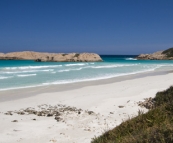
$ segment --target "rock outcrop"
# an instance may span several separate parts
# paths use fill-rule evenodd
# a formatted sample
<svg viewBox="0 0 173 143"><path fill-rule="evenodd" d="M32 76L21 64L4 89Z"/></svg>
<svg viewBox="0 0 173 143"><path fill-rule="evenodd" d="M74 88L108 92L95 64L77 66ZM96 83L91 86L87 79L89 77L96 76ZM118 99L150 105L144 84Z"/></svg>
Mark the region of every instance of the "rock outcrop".
<svg viewBox="0 0 173 143"><path fill-rule="evenodd" d="M168 49L164 51L159 51L152 54L141 54L135 58L139 59L137 60L173 60L173 55L171 54L173 50L173 48L169 48L171 49Z"/></svg>
<svg viewBox="0 0 173 143"><path fill-rule="evenodd" d="M54 119L58 122L65 122L65 121L69 115L73 115L78 116L80 114L82 114L82 116L97 116L97 114L92 111L85 110L79 109L75 108L77 107L72 107L59 104L54 106L49 105L45 104L41 104L43 105L39 105L37 109L29 107L25 109L22 109L18 111L8 111L5 113L3 114L7 115L11 115L12 116L13 114L24 115L32 115L41 116L50 117L54 117ZM12 122L18 122L17 120L13 120ZM36 120L35 118L32 120Z"/></svg>
<svg viewBox="0 0 173 143"><path fill-rule="evenodd" d="M0 57L4 57L4 53L0 53Z"/></svg>
<svg viewBox="0 0 173 143"><path fill-rule="evenodd" d="M140 54L137 58L137 59L148 60L164 60L169 58L164 54L161 53L164 51L159 51L157 52L156 52L152 54Z"/></svg>
<svg viewBox="0 0 173 143"><path fill-rule="evenodd" d="M75 53L71 53L67 54L61 53L45 53L29 51L26 51L22 52L15 52L4 54L5 53L0 53L0 59L3 60L34 60L38 62L98 62L102 61L101 57L97 54L93 53L79 53L81 54Z"/></svg>

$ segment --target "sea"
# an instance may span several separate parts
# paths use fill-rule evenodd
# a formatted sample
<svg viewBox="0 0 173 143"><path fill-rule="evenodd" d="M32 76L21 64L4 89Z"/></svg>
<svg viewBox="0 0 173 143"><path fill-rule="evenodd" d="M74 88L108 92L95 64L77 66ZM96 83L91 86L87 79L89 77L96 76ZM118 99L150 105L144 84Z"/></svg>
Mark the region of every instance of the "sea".
<svg viewBox="0 0 173 143"><path fill-rule="evenodd" d="M0 60L0 90L8 90L22 88L26 88L40 86L44 86L60 84L65 84L77 82L105 79L122 76L140 73L157 70L169 70L173 69L173 60L139 60L135 59L136 55L101 55L103 62L37 62L30 60Z"/></svg>

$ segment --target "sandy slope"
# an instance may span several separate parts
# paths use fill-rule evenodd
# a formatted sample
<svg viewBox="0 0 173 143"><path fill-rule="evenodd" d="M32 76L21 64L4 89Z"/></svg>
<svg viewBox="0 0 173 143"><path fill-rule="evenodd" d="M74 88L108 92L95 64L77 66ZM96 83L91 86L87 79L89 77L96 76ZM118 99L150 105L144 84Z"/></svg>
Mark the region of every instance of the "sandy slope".
<svg viewBox="0 0 173 143"><path fill-rule="evenodd" d="M156 92L163 90L167 88L173 84L173 73L169 73L169 74L144 77L121 81L113 83L98 85L87 86L82 88L72 90L50 93L39 94L31 97L18 99L10 101L5 101L0 103L0 143L13 143L17 142L26 143L45 143L49 142L66 143L89 143L93 137L101 134L105 131L114 127L130 117L137 115L138 109L146 111L145 109L138 106L136 102L140 101L147 97L154 97ZM63 121L58 122L52 117L41 117L34 115L23 115L13 114L12 116L3 114L9 111L19 110L23 108L32 107L38 109L38 105L43 105L41 104L45 104L53 106L59 104L81 108L83 111L79 114L72 112L68 113L66 112L62 115ZM90 115L84 110L90 110L95 112L94 114ZM18 122L10 122L14 120L18 120ZM118 106L124 106L123 108L119 108ZM32 120L35 118L37 120Z"/></svg>

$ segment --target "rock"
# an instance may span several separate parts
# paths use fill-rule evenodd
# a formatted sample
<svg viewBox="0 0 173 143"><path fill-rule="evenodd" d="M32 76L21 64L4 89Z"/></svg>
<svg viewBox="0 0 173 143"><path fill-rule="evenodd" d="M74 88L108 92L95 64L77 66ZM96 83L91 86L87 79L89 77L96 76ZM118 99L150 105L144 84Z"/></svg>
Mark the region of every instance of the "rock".
<svg viewBox="0 0 173 143"><path fill-rule="evenodd" d="M37 116L42 116L42 112L37 112Z"/></svg>
<svg viewBox="0 0 173 143"><path fill-rule="evenodd" d="M56 111L55 116L60 116L62 114L58 112L57 113Z"/></svg>
<svg viewBox="0 0 173 143"><path fill-rule="evenodd" d="M35 118L32 120L37 120Z"/></svg>
<svg viewBox="0 0 173 143"><path fill-rule="evenodd" d="M137 60L172 60L173 58L173 57L166 56L168 55L163 52L165 51L159 51L151 54L141 54L135 58L139 59Z"/></svg>
<svg viewBox="0 0 173 143"><path fill-rule="evenodd" d="M88 111L89 116L90 115L95 113L92 111Z"/></svg>
<svg viewBox="0 0 173 143"><path fill-rule="evenodd" d="M13 111L7 111L9 112L3 114L7 115L13 115L12 112Z"/></svg>
<svg viewBox="0 0 173 143"><path fill-rule="evenodd" d="M21 111L20 111L18 112L17 113L17 114L22 115L26 114L25 113Z"/></svg>
<svg viewBox="0 0 173 143"><path fill-rule="evenodd" d="M55 116L55 120L59 121L58 122L62 120L63 119L58 116Z"/></svg>
<svg viewBox="0 0 173 143"><path fill-rule="evenodd" d="M34 61L38 62L41 62L41 59L37 59Z"/></svg>
<svg viewBox="0 0 173 143"><path fill-rule="evenodd" d="M35 114L36 116L37 112L37 111L32 109L28 109L28 108L23 111L26 112L29 114Z"/></svg>
<svg viewBox="0 0 173 143"><path fill-rule="evenodd" d="M35 60L37 62L98 62L102 61L101 57L97 54L93 53L71 53L67 54L59 53L46 53L38 52L28 51L25 51L21 52L13 52L5 54L4 53L0 53L0 59L7 60Z"/></svg>
<svg viewBox="0 0 173 143"><path fill-rule="evenodd" d="M18 120L14 120L11 122L18 122Z"/></svg>
<svg viewBox="0 0 173 143"><path fill-rule="evenodd" d="M34 110L36 109L30 107L25 109L22 109L18 111L13 112L16 113L20 115L22 115L27 114L25 115L31 114L35 115L40 116L52 117L55 116L55 120L57 120L58 122L62 121L60 122L64 122L66 121L62 119L64 118L65 120L66 116L67 116L71 114L72 116L75 112L75 114L81 114L83 110L81 109L77 109L76 107L72 107L63 105L52 106L48 105L45 107L45 105L39 105L37 110ZM86 111L84 112L89 114L90 115L95 113L92 111ZM13 111L9 111L5 114L9 114L8 115ZM31 120L36 120L35 118Z"/></svg>
<svg viewBox="0 0 173 143"><path fill-rule="evenodd" d="M0 53L0 57L4 57L5 54L4 53Z"/></svg>
<svg viewBox="0 0 173 143"><path fill-rule="evenodd" d="M120 108L124 108L124 106L117 106Z"/></svg>
<svg viewBox="0 0 173 143"><path fill-rule="evenodd" d="M49 117L54 116L52 115L54 114L50 113L46 115L48 116L46 117Z"/></svg>

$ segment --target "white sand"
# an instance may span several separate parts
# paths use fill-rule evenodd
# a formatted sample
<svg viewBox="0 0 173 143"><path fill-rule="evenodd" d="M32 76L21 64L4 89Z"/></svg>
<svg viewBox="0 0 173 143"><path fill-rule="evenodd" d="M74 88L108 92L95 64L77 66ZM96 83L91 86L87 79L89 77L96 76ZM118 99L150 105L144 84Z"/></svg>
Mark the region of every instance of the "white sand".
<svg viewBox="0 0 173 143"><path fill-rule="evenodd" d="M167 88L173 84L173 72L168 74L162 75L150 76L127 80L106 84L89 86L77 89L65 91L50 93L39 94L31 97L18 99L10 101L0 102L0 143L14 143L18 142L23 143L46 143L50 142L65 143L89 143L94 136L100 135L104 132L114 127L130 117L136 116L139 110L147 111L147 110L138 106L136 102L141 101L145 98L150 97L154 97L157 92L163 90ZM5 112L10 111L19 110L23 108L32 107L36 107L42 104L47 104L51 105L62 104L69 106L73 106L85 110L90 110L95 112L97 114L91 115L82 112L80 115L76 114L68 114L63 116L64 122L58 122L52 117L39 117L35 115L23 115L13 114L12 116L8 115L4 115ZM125 107L123 108L118 108L119 104ZM18 120L18 122L10 122L13 120ZM34 117L36 121L32 120ZM110 114L111 111L114 114Z"/></svg>

